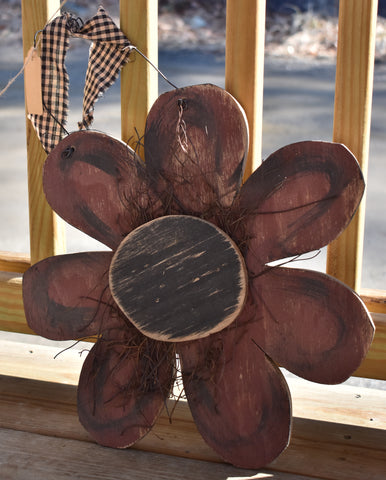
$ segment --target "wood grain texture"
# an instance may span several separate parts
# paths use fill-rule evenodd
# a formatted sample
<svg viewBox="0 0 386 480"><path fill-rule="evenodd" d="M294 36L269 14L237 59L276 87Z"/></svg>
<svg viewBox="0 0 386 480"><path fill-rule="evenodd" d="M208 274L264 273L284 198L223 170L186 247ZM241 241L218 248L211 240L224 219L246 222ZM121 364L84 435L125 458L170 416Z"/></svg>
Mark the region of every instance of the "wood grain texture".
<svg viewBox="0 0 386 480"><path fill-rule="evenodd" d="M19 273L23 273L31 266L30 256L26 254L21 254L17 253L0 251L0 271L15 272Z"/></svg>
<svg viewBox="0 0 386 480"><path fill-rule="evenodd" d="M108 271L112 256L112 252L84 252L80 253L50 257L35 264L23 275L23 298L26 317L29 327L38 334L44 337L55 340L70 340L92 336L98 334L114 322L115 315L112 310L114 305L108 286Z"/></svg>
<svg viewBox="0 0 386 480"><path fill-rule="evenodd" d="M87 353L92 348L92 343L81 342L75 345L75 341L63 342L55 342L40 338L35 335L1 334L0 339L0 374L9 376L62 384L77 385L81 368Z"/></svg>
<svg viewBox="0 0 386 480"><path fill-rule="evenodd" d="M123 141L128 143L143 158L143 152L138 144L144 133L147 114L158 95L158 73L146 60L136 53L132 53L131 60L123 68L121 72L121 137ZM133 0L129 2L125 1L120 1L120 27L132 44L138 48L153 64L158 65L158 0Z"/></svg>
<svg viewBox="0 0 386 480"><path fill-rule="evenodd" d="M386 361L386 314L375 313L371 315L376 327L375 336L370 349L366 357L355 374L357 376L382 380L386 380L386 367L385 369Z"/></svg>
<svg viewBox="0 0 386 480"><path fill-rule="evenodd" d="M64 225L48 205L43 192L42 181L42 170L46 155L30 121L27 119L26 123L27 141L29 208L30 242L31 262L34 263L49 256L65 252L65 236ZM59 12L60 0L35 0L32 5L29 0L22 0L23 51L25 56L33 44L35 33L44 27L46 23L54 14Z"/></svg>
<svg viewBox="0 0 386 480"><path fill-rule="evenodd" d="M34 346L34 352L39 358L31 361L27 350L23 356L22 350L17 344L13 347L9 343L5 346L2 345L0 357L1 372L6 375L12 375L41 380L62 382L61 378L56 375L56 363L52 361L54 356L59 353L62 347L58 346L46 349L38 350ZM356 376L382 380L386 380L386 373L384 368L386 361L386 319L384 314L373 314L372 317L376 327L375 336L367 356L359 368L354 374ZM13 288L5 281L0 281L0 291L5 291L7 294L7 300L0 302L1 317L0 322L1 329L13 332L26 333L33 333L28 327L25 320L23 307L21 304L16 309L18 294L21 299L21 277L17 282L14 278L16 285L16 296L9 296L9 289ZM65 374L66 376L70 375L73 380L69 383L77 383L79 370L83 360L82 356L82 360L75 362L75 376L70 372ZM40 357L44 362L44 366L39 366L38 362ZM69 361L69 368L74 362ZM326 390L327 392L329 387L323 386ZM10 308L10 302L13 306ZM30 373L33 368L33 374Z"/></svg>
<svg viewBox="0 0 386 480"><path fill-rule="evenodd" d="M375 42L377 11L377 0L364 0L360 2L353 2L349 0L342 0L339 4L339 30L337 52L333 140L344 144L351 150L358 160L363 172L365 179L367 179L368 160L373 82ZM327 266L327 272L358 291L361 285L362 260L365 208L365 201L361 206L348 229L333 243L328 247Z"/></svg>
<svg viewBox="0 0 386 480"><path fill-rule="evenodd" d="M65 440L23 432L0 429L0 447L2 454L2 474L6 480L31 480L31 476L48 480L93 480L97 478L101 480L143 480L166 480L171 478L183 480L195 480L199 478L207 478L213 480L235 479L239 480L258 479L265 480L321 480L314 476L310 477L266 470L257 473L251 470L237 469L228 465L181 458L147 452L114 450L107 449L100 446L74 440Z"/></svg>
<svg viewBox="0 0 386 480"><path fill-rule="evenodd" d="M145 169L141 161L131 148L122 142L102 133L91 131L79 131L66 137L50 152L45 163L43 182L45 195L52 208L70 224L112 248L116 248L124 237L134 228L141 224L148 214L151 219L158 202L151 194Z"/></svg>
<svg viewBox="0 0 386 480"><path fill-rule="evenodd" d="M77 395L78 413L80 422L97 442L103 445L118 448L125 448L135 443L150 431L164 406L172 387L174 376L175 351L173 345L156 342L150 339L144 339L131 323L125 327L123 323L117 328L109 328L96 343L88 354L81 371Z"/></svg>
<svg viewBox="0 0 386 480"><path fill-rule="evenodd" d="M34 333L28 326L26 322L22 297L22 276L13 274L8 272L2 272L0 275L0 324L1 330L23 333ZM360 367L354 374L356 376L386 380L386 373L385 369L386 357L386 323L385 314L376 313L371 315L376 328L374 339L367 355ZM23 369L23 360L16 368ZM9 372L12 372L13 366L9 365ZM10 362L14 358L11 355Z"/></svg>
<svg viewBox="0 0 386 480"><path fill-rule="evenodd" d="M33 333L26 322L22 297L22 275L17 273L9 272L0 272L0 326L2 330L14 331L22 333Z"/></svg>
<svg viewBox="0 0 386 480"><path fill-rule="evenodd" d="M183 341L207 336L226 327L238 316L244 304L247 286L246 273L243 258L231 239L223 232L212 224L195 217L174 215L162 217L145 224L135 230L122 242L114 256L110 270L110 286L112 294L121 309L138 329L147 336L162 341Z"/></svg>
<svg viewBox="0 0 386 480"><path fill-rule="evenodd" d="M263 92L264 76L264 56L265 34L266 0L243 0L242 7L238 0L228 0L226 14L226 50L225 73L225 87L240 103L245 110L249 126L250 136L249 152L244 177L245 181L261 163L262 147Z"/></svg>
<svg viewBox="0 0 386 480"><path fill-rule="evenodd" d="M248 334L273 360L295 374L310 381L335 384L345 381L360 365L369 350L374 334L374 328L371 318L362 301L353 291L334 278L323 273L308 270L272 267L251 281L251 298L238 321L248 323L250 327Z"/></svg>
<svg viewBox="0 0 386 480"><path fill-rule="evenodd" d="M376 480L383 480L385 468L386 425L385 392L357 387L312 385L293 379L290 383L295 415L291 442L287 450L268 468L271 475L287 472L294 475L315 476L330 480L362 480L367 477ZM66 449L67 438L90 442L90 437L79 424L76 408L76 387L0 376L0 425L3 429L40 434L50 437L59 437L61 443ZM218 462L219 458L203 441L197 431L185 402L180 402L174 411L171 425L167 413L163 412L153 430L137 444L137 449L191 458ZM126 454L133 462L137 452L109 450L88 443L91 452L106 452L105 463L109 458L116 462L117 456ZM91 454L85 456L94 462L99 454ZM153 478L163 478L155 468ZM34 452L32 457L39 461L39 452ZM24 443L21 447L28 454L28 448ZM217 465L221 472L221 465L213 464L214 473ZM173 402L168 403L169 410L173 407ZM54 449L54 456L60 453ZM242 471L237 476L243 476Z"/></svg>
<svg viewBox="0 0 386 480"><path fill-rule="evenodd" d="M165 93L158 98L148 115L144 142L147 168L155 180L155 187L164 204L166 213L175 214L197 215L208 220L215 219L221 209L229 207L240 187L248 148L248 129L244 111L231 95L221 88L209 84L189 86Z"/></svg>
<svg viewBox="0 0 386 480"><path fill-rule="evenodd" d="M364 187L363 177L356 159L347 148L340 144L314 141L305 141L288 145L271 154L242 187L240 194L240 210L247 213L240 236L245 235L244 228L249 234L247 249L254 267L276 260L316 250L326 245L336 238L348 224L353 216L363 195ZM256 274L260 271L254 270Z"/></svg>
<svg viewBox="0 0 386 480"><path fill-rule="evenodd" d="M369 399L363 390L352 390L352 394L338 400L333 391L326 388L317 391L315 404L311 399L314 386L304 389L304 397L311 408L304 408L304 414L310 416L321 411L321 401L326 396L326 403L339 406L326 411L326 420L314 422L307 420L300 422L295 419L293 437L293 441L290 447L275 463L275 468L293 471L307 470L310 476L314 477L317 471L322 478L355 480L364 478L383 479L386 468L384 446L386 442L384 435L386 426L378 421L384 417L385 398L381 396L378 405L373 396ZM124 461L110 454L104 455L105 450L95 446L96 450L81 450L78 443L70 445L70 453L62 439L43 438L43 443L38 444L38 436L13 436L14 432L5 431L5 440L2 444L2 451L11 456L6 473L19 478L30 478L34 459L39 463L37 477L49 479L45 460L42 468L42 459L47 458L50 447L54 447L53 465L58 465L58 452L66 450L66 454L58 472L58 466L52 478L69 478L65 470L69 471L72 479L86 458L85 477L89 476L90 468L92 474L101 474L99 470L92 470L96 462L102 471L111 461L107 478L112 478L111 472L127 477L127 471L131 461L131 469L136 461L134 456L127 461L127 468L117 472L116 465ZM46 428L46 422L51 422L51 433L58 435L62 427L66 430L66 421L62 421L62 415L67 419L72 415L77 434L82 431L77 421L75 407L66 405L61 396L64 392L59 389L57 398L46 403L39 396L34 398L34 391L30 384L21 381L19 396L8 395L13 388L1 378L1 383L7 394L1 397L1 421L9 421L13 428L33 428L37 431ZM153 465L157 464L158 476L168 478L173 467L168 462L163 470L158 462L153 464L151 460L145 461L142 457L138 460L139 478L148 478L155 475ZM21 294L21 278L15 282L19 291L18 297L8 302L8 289L10 284L8 280L1 281L1 289L5 284L6 296L1 295L1 304L6 306L6 318L17 318L17 313L13 306L20 304ZM189 429L184 417L176 444L171 450L173 453L178 449L184 453L195 445L193 441L183 442L181 440ZM202 473L191 463L184 474L184 479L193 472L193 477L199 476L215 478L214 470L205 472L206 464ZM342 263L343 255L347 264L352 260L344 254L353 255L350 248L343 246L342 250L331 260L333 268ZM366 370L368 376L375 371L384 377L385 358L380 355L377 359L377 366ZM359 416L364 422L363 428L353 429L346 416ZM386 331L383 316L377 315L375 319L379 326L373 346L377 344L378 333ZM368 2L346 2L341 2L341 9L345 3L346 12L351 8L366 6ZM370 71L361 62L349 59L347 66L351 68L361 68L363 72ZM363 15L350 15L346 14L347 22L366 21ZM43 2L37 2L38 8L30 9L30 2L23 1L32 16L39 11L39 5ZM348 30L355 38L361 38L360 31L354 26ZM351 72L348 68L344 88L350 88ZM157 442L164 443L162 437L150 439L150 449ZM36 390L41 394L47 387L47 383L39 383ZM151 465L143 476L143 463ZM26 451L26 445L34 449L30 456ZM384 336L380 345L384 351L386 341ZM361 401L361 414L358 414L357 402ZM34 228L34 236L38 239L39 229ZM236 1L232 2L238 12L240 8ZM176 471L183 471L183 467L175 466ZM256 58L254 48L250 48L251 54ZM348 122L341 122L340 127L346 126ZM227 478L228 472L218 478ZM168 418L164 417L165 425L168 425ZM237 21L240 16L235 15L233 20ZM354 407L347 412L347 405ZM366 420L367 412L372 421ZM31 30L33 35L36 29L35 25ZM350 47L350 39L344 43ZM370 365L376 365L373 358ZM274 473L274 478L282 478L275 475L281 475ZM258 2L259 7L266 2ZM356 137L361 141L361 133ZM129 452L116 452L121 455ZM131 12L127 9L127 17ZM73 467L72 460L77 464ZM376 427L371 429L371 423ZM20 457L23 453L28 456Z"/></svg>
<svg viewBox="0 0 386 480"><path fill-rule="evenodd" d="M360 291L361 298L362 298L370 312L386 314L386 291L382 290L368 289L362 288Z"/></svg>
<svg viewBox="0 0 386 480"><path fill-rule="evenodd" d="M237 328L229 328L206 339L181 344L177 346L188 403L198 429L205 440L224 460L236 466L257 469L266 465L278 456L288 445L291 427L291 400L288 387L279 369L249 337L249 326L237 324Z"/></svg>

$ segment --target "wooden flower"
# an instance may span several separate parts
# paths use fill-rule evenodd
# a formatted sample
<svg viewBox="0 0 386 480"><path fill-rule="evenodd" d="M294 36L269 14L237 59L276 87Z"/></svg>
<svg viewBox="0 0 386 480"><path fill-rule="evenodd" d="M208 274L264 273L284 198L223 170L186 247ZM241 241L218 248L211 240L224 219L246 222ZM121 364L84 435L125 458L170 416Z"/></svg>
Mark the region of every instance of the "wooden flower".
<svg viewBox="0 0 386 480"><path fill-rule="evenodd" d="M302 142L284 147L269 157L241 187L248 142L247 124L241 107L226 91L208 84L175 90L160 96L149 113L144 141L145 163L126 145L103 134L89 131L70 134L49 154L44 170L44 188L49 203L66 221L110 247L112 251L80 253L47 258L25 272L23 286L26 315L29 326L42 336L59 340L98 336L84 363L78 387L79 420L100 444L116 447L130 446L151 429L169 394L176 372L175 359L177 354L188 402L198 428L207 443L227 461L241 467L257 468L272 461L288 444L291 426L291 403L289 389L277 364L310 381L338 384L358 368L372 341L374 326L360 298L342 283L322 273L307 270L268 266L271 262L320 248L335 239L349 223L360 201L364 187L361 171L353 155L342 145L322 142Z"/></svg>

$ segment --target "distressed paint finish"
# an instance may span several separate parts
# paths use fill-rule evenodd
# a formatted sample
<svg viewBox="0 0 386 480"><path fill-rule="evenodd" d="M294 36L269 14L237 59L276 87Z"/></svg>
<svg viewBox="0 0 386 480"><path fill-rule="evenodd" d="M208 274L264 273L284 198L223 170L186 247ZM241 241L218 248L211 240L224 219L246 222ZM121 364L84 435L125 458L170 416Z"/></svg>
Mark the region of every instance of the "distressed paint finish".
<svg viewBox="0 0 386 480"><path fill-rule="evenodd" d="M106 331L91 350L86 359L80 376L77 399L79 420L98 443L106 446L120 448L128 447L140 439L151 429L164 406L169 395L174 376L174 345L157 343L150 339L144 339L134 327L123 323L118 328L114 327Z"/></svg>
<svg viewBox="0 0 386 480"><path fill-rule="evenodd" d="M114 269L122 259L123 271L134 260L139 274L131 280L132 269L119 275L143 296L134 316L150 308L156 326L160 305L151 301L153 285L159 290L163 272L156 269L153 277L142 280L149 273L145 263L138 261L142 249L154 253L157 263L167 262L173 272L169 285L169 298L173 297L180 281L177 258L190 246L194 251L203 240L208 261L197 264L190 260L183 262L185 274L191 267L186 284L191 287L207 266L216 264L225 250L216 241L230 238L231 252L240 252L244 257L248 278L247 302L238 304L235 296L230 304L240 312L227 327L203 338L202 332L214 331L213 324L224 320L224 307L231 298L225 290L213 319L204 317L197 340L164 343L148 338L131 323L131 305L127 310L121 299L131 301L136 296L124 289L107 304L108 316L99 318L98 340L83 368L79 388L79 413L82 423L96 440L103 444L120 447L132 444L151 428L173 379L173 348L178 350L187 395L195 421L203 437L225 460L240 466L258 468L274 459L287 446L291 425L291 401L284 378L273 361L282 363L300 376L325 383L336 383L352 373L364 358L374 330L370 317L354 292L324 274L267 266L267 262L322 247L331 241L349 222L363 194L364 183L356 158L341 145L322 142L300 142L278 150L241 186L248 139L245 117L239 105L228 93L212 85L185 87L162 95L149 113L144 142L146 164L142 163L129 148L105 135L87 131L70 135L49 158L45 170L46 196L65 219L117 251L109 277L112 289L116 288ZM82 305L76 292L64 294L62 305L57 287L66 270L58 262L58 275L55 279L55 259L50 259L50 282L45 279L46 269L35 270L33 283L45 285L49 293L35 297L27 293L29 307L40 312L39 328L53 334L53 317L46 314L55 302L66 308L74 295L73 319L82 326ZM165 296L161 303L172 309L185 303L201 313L211 309L209 290L197 291L189 288L175 305ZM214 244L200 228L187 228L183 242L161 247L180 223L189 222L193 216L200 227L211 223L216 232ZM75 257L69 269L77 269L87 286L92 272L106 271L109 259L99 260L94 253L87 268ZM64 328L65 321L72 319L58 308L58 336L78 326ZM224 280L239 282L240 263L235 263ZM177 225L149 236L150 226L166 224L172 220ZM179 333L175 340L196 338L197 330ZM178 309L163 318L173 326L179 315ZM133 241L140 232L146 232L140 242ZM151 380L138 388L139 378ZM109 292L106 282L99 292ZM126 253L125 237L130 247ZM220 288L224 279L218 278ZM31 281L24 288L31 289Z"/></svg>
<svg viewBox="0 0 386 480"><path fill-rule="evenodd" d="M175 215L160 218L145 224L134 231L122 242L115 255L110 270L110 287L115 300L133 324L146 335L157 340L170 341L183 341L207 336L226 327L238 316L244 304L247 288L246 272L243 259L232 240L223 232L212 224L195 217Z"/></svg>
<svg viewBox="0 0 386 480"><path fill-rule="evenodd" d="M282 366L297 375L310 381L328 384L336 384L345 381L359 366L370 346L374 335L374 326L365 305L356 293L334 278L319 272L301 269L281 268L267 268L263 273L250 281L250 300L245 308L244 321L250 323L249 334L267 354Z"/></svg>
<svg viewBox="0 0 386 480"><path fill-rule="evenodd" d="M108 285L108 271L112 256L112 252L87 252L46 258L34 265L23 275L23 298L27 323L36 333L54 340L68 340L86 337L99 333L104 322L109 322L110 314L111 296Z"/></svg>
<svg viewBox="0 0 386 480"><path fill-rule="evenodd" d="M342 145L326 142L306 141L288 145L271 154L245 183L240 194L240 208L248 212L247 229L251 234L247 245L253 257L258 258L261 264L318 249L330 243L349 223L355 212L364 192L364 180L357 161L350 151Z"/></svg>
<svg viewBox="0 0 386 480"><path fill-rule="evenodd" d="M288 444L291 425L291 397L286 381L278 368L252 340L247 325L240 326L236 324L206 339L179 344L177 350L181 360L184 384L190 409L198 429L208 444L226 461L243 468L253 468L270 463Z"/></svg>
<svg viewBox="0 0 386 480"><path fill-rule="evenodd" d="M209 84L176 89L160 96L153 106L147 118L145 137L145 159L149 169L156 179L157 191L172 213L197 214L204 218L212 218L214 207L229 207L233 200L240 186L245 164L248 147L248 129L244 112L231 95L225 91Z"/></svg>
<svg viewBox="0 0 386 480"><path fill-rule="evenodd" d="M116 248L124 237L134 228L143 223L143 215L157 208L157 201L152 199L148 179L142 162L135 154L133 150L122 142L102 133L90 131L81 131L72 134L63 139L48 156L44 168L43 186L46 197L53 209L75 227L95 238L111 248Z"/></svg>

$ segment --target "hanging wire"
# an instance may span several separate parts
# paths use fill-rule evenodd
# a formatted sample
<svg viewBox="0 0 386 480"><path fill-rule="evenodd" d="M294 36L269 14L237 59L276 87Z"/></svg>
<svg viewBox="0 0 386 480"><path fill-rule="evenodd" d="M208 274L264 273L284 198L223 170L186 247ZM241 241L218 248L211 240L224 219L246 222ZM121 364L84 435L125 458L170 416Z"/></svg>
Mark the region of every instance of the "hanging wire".
<svg viewBox="0 0 386 480"><path fill-rule="evenodd" d="M45 103L42 97L42 102L43 106L46 111L51 117L60 127L65 134L66 135L68 136L69 134L68 130L65 127L52 113Z"/></svg>
<svg viewBox="0 0 386 480"><path fill-rule="evenodd" d="M135 51L145 59L158 73L165 81L175 89L179 88L174 84L159 70L157 66L153 64L147 56L140 51L137 47L132 45L127 46L122 49L125 50L129 49L130 51L134 50Z"/></svg>
<svg viewBox="0 0 386 480"><path fill-rule="evenodd" d="M41 29L37 31L36 32L34 36L33 48L36 49L37 47L37 36L42 32L43 32L44 29Z"/></svg>
<svg viewBox="0 0 386 480"><path fill-rule="evenodd" d="M33 52L37 47L39 42L37 41L37 37L39 33L40 33L44 30L42 28L35 33L34 37L33 50L30 51L28 56L26 58L23 65L16 75L9 80L5 87L2 88L0 92L0 97L4 94L5 94L11 85L13 85L20 75L22 75L25 69L26 65L30 62L32 58ZM68 0L63 0L58 8L53 14L47 22L46 25L50 23L55 16L61 11L62 7L66 4Z"/></svg>

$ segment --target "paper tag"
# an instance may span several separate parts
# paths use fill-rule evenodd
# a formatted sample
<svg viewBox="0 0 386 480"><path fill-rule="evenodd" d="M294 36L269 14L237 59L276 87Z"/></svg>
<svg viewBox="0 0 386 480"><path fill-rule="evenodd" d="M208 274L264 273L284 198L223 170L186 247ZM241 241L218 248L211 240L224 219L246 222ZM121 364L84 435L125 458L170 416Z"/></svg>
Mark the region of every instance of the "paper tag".
<svg viewBox="0 0 386 480"><path fill-rule="evenodd" d="M37 51L34 47L31 47L25 60L25 67L24 71L25 79L25 91L26 105L28 114L42 115L43 113L42 91L41 82L41 59Z"/></svg>

